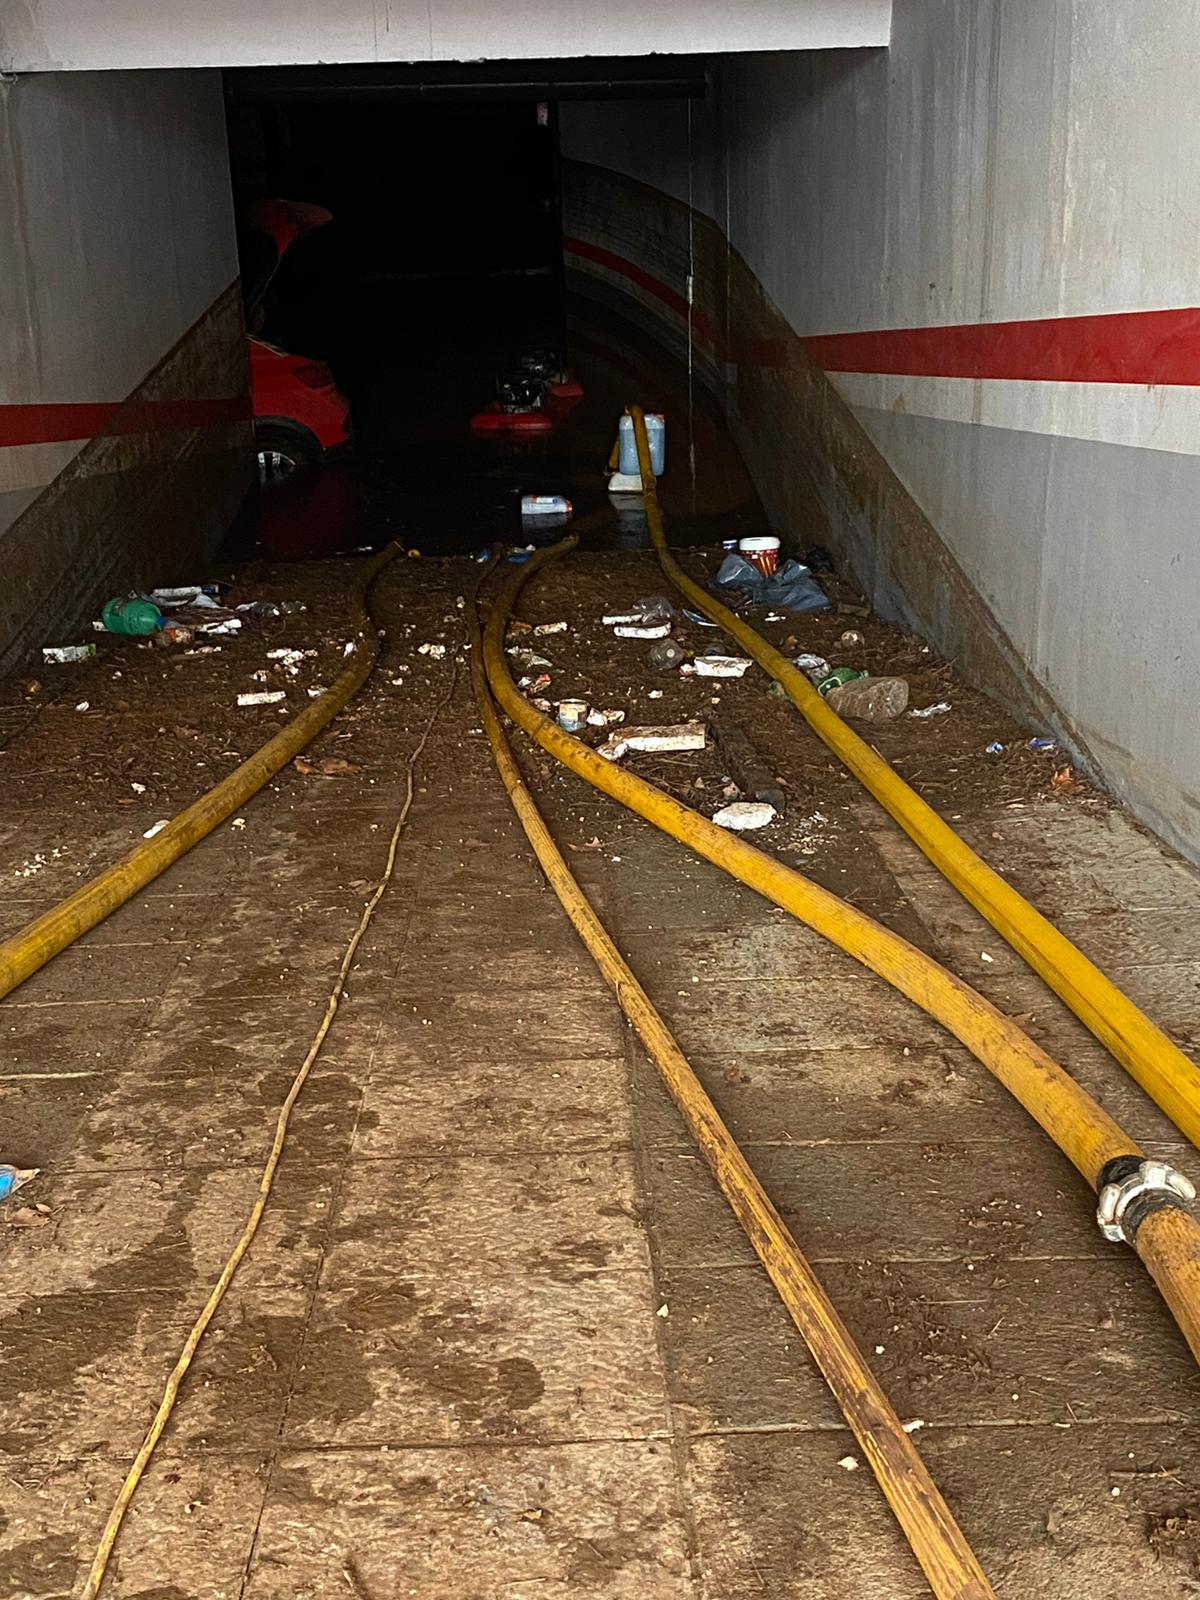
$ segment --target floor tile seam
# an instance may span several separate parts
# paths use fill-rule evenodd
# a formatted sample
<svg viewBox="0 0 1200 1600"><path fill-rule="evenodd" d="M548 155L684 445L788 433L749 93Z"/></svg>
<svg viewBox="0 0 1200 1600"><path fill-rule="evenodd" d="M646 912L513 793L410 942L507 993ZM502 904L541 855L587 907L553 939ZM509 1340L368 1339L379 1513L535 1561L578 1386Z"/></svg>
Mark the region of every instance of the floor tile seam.
<svg viewBox="0 0 1200 1600"><path fill-rule="evenodd" d="M693 1496L687 1421L673 1398L671 1357L664 1318L654 1314L654 1336L665 1412L669 1426L669 1439L676 1504L687 1542L687 1560L690 1585L698 1600L702 1600L706 1586L699 1517ZM665 1305L669 1314L669 1302L665 1289L664 1274L654 1222L655 1202L652 1174L646 1151L635 1148L632 1161L635 1201L648 1258L652 1291L656 1300L655 1313ZM641 1048L631 1029L625 1036L626 1079L631 1111L636 1103L638 1070L642 1063Z"/></svg>

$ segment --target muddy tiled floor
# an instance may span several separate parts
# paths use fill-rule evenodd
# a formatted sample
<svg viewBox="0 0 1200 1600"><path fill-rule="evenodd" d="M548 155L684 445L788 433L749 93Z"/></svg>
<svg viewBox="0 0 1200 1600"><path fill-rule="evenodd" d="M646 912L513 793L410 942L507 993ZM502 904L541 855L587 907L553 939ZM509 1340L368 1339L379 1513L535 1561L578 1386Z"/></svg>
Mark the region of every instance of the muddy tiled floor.
<svg viewBox="0 0 1200 1600"><path fill-rule="evenodd" d="M496 779L462 677L424 755L395 879L359 952L347 999L302 1099L263 1228L203 1346L115 1553L112 1600L485 1600L586 1594L623 1600L914 1600L927 1591L868 1471L845 1469L855 1450L837 1411L667 1100L535 867ZM528 753L529 775L571 859L864 1347L1005 1600L1165 1600L1200 1590L1200 1384L1181 1338L1132 1252L1103 1244L1078 1175L975 1061L936 1026L817 937ZM378 594L390 639L381 672L323 743L365 769L338 781L288 774L123 910L0 1004L0 1157L45 1170L23 1195L49 1213L0 1212L0 1595L23 1600L77 1595L99 1530L180 1345L251 1206L279 1102L306 1049L402 797L402 765L454 669L413 652L439 629L456 638L455 603L471 568L448 561L394 570ZM1103 803L1047 795L1014 801L1010 783L992 799L976 784L962 828L1189 1048L1196 1044L1199 877ZM867 801L841 785L824 843L790 856L938 955L1027 1024L1142 1142L1193 1166L1176 1130ZM18 808L0 842L6 932L78 880L19 876L30 855ZM820 747L749 678L800 793L827 779ZM98 834L87 811L60 818L77 862ZM103 834L103 855L126 849L132 825ZM28 815L43 840L56 838L54 817Z"/></svg>

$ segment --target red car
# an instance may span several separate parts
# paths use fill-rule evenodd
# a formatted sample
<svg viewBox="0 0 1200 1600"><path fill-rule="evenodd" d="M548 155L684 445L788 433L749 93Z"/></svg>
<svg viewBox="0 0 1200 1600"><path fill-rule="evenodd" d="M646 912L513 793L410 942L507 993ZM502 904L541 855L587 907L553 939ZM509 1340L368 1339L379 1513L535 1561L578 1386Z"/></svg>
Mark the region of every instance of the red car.
<svg viewBox="0 0 1200 1600"><path fill-rule="evenodd" d="M256 332L264 320L263 301L287 250L295 240L330 221L332 216L324 208L299 202L268 200L257 203L246 211L242 247L242 273L250 362L252 400L260 483L268 485L288 479L297 468L315 464L347 446L352 438L349 401L338 389L327 363L283 351Z"/></svg>

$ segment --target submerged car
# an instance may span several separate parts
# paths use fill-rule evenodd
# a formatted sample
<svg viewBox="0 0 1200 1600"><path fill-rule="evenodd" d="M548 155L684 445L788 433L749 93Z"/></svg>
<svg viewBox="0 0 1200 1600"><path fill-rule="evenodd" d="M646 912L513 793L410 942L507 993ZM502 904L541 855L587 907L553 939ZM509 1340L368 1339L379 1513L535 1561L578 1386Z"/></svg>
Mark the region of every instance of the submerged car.
<svg viewBox="0 0 1200 1600"><path fill-rule="evenodd" d="M287 351L267 337L268 297L286 255L299 239L328 224L332 215L324 208L302 202L263 200L246 209L241 232L242 285L249 350L253 413L260 483L267 486L286 480L299 468L314 465L347 448L352 438L350 403L340 391L327 362Z"/></svg>

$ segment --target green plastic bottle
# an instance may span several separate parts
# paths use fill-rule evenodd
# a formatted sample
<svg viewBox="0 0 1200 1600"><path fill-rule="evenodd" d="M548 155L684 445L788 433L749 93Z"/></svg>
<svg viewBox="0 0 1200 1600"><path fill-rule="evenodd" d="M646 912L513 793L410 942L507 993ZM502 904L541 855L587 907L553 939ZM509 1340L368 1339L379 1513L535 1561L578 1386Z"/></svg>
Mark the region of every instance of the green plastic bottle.
<svg viewBox="0 0 1200 1600"><path fill-rule="evenodd" d="M148 635L158 631L164 626L164 616L153 602L141 595L134 594L123 597L116 597L105 603L101 619L106 630L117 634L132 635Z"/></svg>

